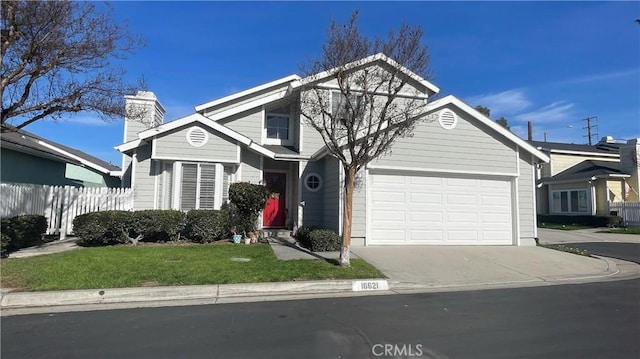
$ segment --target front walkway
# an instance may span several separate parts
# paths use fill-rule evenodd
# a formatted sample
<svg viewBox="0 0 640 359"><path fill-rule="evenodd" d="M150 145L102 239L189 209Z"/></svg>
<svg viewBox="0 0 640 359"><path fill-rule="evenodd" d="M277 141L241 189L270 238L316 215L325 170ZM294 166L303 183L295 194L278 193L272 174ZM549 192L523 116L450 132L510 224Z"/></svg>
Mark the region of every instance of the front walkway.
<svg viewBox="0 0 640 359"><path fill-rule="evenodd" d="M339 251L329 252L313 252L296 244L295 238L287 237L277 237L273 236L267 238L270 245L276 257L280 260L318 259L322 260L329 259L339 259L340 253Z"/></svg>

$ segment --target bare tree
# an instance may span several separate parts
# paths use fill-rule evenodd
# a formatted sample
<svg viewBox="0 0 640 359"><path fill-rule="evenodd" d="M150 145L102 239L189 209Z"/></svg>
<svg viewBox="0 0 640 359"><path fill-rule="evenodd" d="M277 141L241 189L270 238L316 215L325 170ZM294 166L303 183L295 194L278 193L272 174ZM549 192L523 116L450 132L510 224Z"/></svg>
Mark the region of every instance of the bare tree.
<svg viewBox="0 0 640 359"><path fill-rule="evenodd" d="M340 258L341 266L350 266L350 251L353 199L356 174L372 160L389 151L395 139L411 135L417 122L425 118L426 96L413 85L421 80L416 75L426 79L430 77L429 68L430 59L427 47L421 44L423 32L421 28L404 25L396 32L391 31L386 39L370 40L360 34L357 25L358 12L354 12L348 24L340 24L332 20L329 27L327 41L323 47L323 54L302 67L305 77L300 95L300 113L304 121L320 133L329 152L340 161L344 171L344 188L343 235Z"/></svg>
<svg viewBox="0 0 640 359"><path fill-rule="evenodd" d="M2 75L0 91L2 97L1 126L10 125L20 128L45 118L58 120L66 114L84 111L96 112L103 120L123 117L125 112L124 95L132 93L141 85L131 86L125 82L123 69L112 66L111 60L123 58L133 50L143 45L141 39L130 34L125 25L116 24L110 19L111 8L99 8L93 3L63 0L59 1L3 1L1 12L1 71Z"/></svg>

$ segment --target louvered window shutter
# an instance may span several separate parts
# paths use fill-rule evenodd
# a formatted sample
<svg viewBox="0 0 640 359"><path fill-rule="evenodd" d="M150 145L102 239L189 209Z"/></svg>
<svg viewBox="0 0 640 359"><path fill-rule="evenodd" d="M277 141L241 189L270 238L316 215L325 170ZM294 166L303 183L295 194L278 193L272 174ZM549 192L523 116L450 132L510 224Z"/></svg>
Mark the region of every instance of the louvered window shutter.
<svg viewBox="0 0 640 359"><path fill-rule="evenodd" d="M198 176L198 169L196 164L183 164L182 167L181 199L181 210L186 211L186 210L195 209L196 207Z"/></svg>
<svg viewBox="0 0 640 359"><path fill-rule="evenodd" d="M200 180L199 203L199 209L214 209L215 205L215 193L216 165L200 165Z"/></svg>

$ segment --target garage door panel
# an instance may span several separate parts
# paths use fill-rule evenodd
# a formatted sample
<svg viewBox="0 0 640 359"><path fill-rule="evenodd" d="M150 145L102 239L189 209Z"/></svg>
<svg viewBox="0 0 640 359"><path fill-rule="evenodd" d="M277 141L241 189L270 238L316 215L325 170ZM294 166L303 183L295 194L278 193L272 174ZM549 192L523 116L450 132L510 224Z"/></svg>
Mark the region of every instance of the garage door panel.
<svg viewBox="0 0 640 359"><path fill-rule="evenodd" d="M371 220L371 237L368 244L387 244L392 243L419 244L512 244L513 238L511 198L511 181L504 180L454 177L382 175L374 174L370 176Z"/></svg>

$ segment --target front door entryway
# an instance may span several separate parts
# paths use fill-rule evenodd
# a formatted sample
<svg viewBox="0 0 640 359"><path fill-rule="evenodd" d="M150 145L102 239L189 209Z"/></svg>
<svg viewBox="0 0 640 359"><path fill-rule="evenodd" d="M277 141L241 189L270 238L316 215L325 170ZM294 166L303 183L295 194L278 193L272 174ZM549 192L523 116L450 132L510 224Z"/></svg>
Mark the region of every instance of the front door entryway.
<svg viewBox="0 0 640 359"><path fill-rule="evenodd" d="M269 195L263 213L263 227L285 227L286 221L286 173L268 172L264 172L264 182L267 188Z"/></svg>

